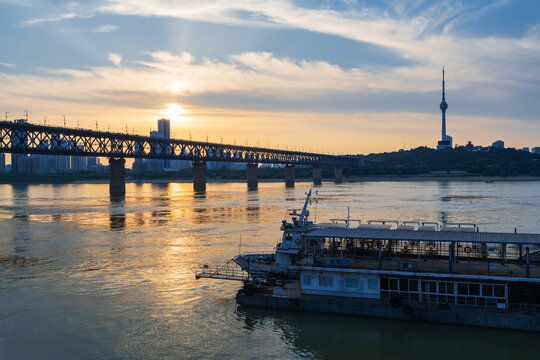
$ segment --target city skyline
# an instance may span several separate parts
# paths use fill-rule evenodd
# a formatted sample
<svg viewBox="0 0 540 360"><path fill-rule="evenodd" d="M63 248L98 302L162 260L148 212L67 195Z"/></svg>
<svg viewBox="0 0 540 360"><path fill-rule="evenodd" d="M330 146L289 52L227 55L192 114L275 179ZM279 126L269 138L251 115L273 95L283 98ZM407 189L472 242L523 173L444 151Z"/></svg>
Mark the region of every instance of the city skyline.
<svg viewBox="0 0 540 360"><path fill-rule="evenodd" d="M365 153L397 150L402 147L433 146L440 134L440 69L443 64L451 80L447 84L452 108L447 127L457 145L465 145L469 140L487 145L500 138L510 147L534 147L540 126L534 107L540 75L540 32L539 5L518 1L449 3L440 1L394 2L330 2L314 3L277 1L267 4L260 2L202 2L194 3L150 1L143 6L127 1L97 1L89 4L27 1L22 2L0 1L1 16L6 29L0 35L5 49L0 56L0 108L11 119L22 117L25 109L30 110L30 122L62 125L65 114L69 126L95 128L97 119L100 130L125 131L146 135L160 117L171 118L171 137L197 140L277 147L292 146L321 152Z"/></svg>

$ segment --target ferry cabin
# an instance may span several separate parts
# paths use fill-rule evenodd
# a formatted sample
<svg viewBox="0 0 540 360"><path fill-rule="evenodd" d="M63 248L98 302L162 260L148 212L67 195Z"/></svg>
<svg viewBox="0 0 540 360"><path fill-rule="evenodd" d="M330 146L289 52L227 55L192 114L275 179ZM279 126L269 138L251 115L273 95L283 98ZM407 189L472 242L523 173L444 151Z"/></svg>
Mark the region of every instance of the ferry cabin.
<svg viewBox="0 0 540 360"><path fill-rule="evenodd" d="M491 233L472 231L445 231L391 230L387 227L381 228L335 228L319 228L308 232L304 237L303 257L291 269L300 271L300 287L302 294L388 300L390 304L399 305L403 302L472 306L505 309L512 307L536 306L540 310L540 255L536 249L540 244L540 234Z"/></svg>

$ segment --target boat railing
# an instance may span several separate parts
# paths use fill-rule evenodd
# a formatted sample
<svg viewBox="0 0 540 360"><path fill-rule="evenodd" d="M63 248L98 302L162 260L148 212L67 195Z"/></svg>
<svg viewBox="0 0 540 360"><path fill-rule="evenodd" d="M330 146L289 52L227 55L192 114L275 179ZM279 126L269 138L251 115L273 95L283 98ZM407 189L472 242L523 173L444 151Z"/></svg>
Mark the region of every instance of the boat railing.
<svg viewBox="0 0 540 360"><path fill-rule="evenodd" d="M206 264L194 269L196 279L205 278L242 281L250 280L251 278L248 273L244 271L238 267L234 260L230 260L223 265L218 265L218 266Z"/></svg>

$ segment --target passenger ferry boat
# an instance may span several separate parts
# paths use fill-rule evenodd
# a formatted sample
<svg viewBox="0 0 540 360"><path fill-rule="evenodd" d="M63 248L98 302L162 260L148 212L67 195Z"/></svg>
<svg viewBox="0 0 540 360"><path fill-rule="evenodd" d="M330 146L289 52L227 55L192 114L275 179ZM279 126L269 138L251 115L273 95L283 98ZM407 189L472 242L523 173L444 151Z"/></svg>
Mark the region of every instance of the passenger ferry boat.
<svg viewBox="0 0 540 360"><path fill-rule="evenodd" d="M445 223L415 221L371 220L334 219L328 224L315 224L309 220L310 191L307 195L303 208L291 210L292 220L282 222L283 236L274 253L237 255L233 260L247 275L236 279L244 280L245 286L237 295L237 302L241 305L358 315L537 331L540 331L540 253L537 249L540 244L540 234L480 232L474 223ZM197 277L228 277L218 271L201 271Z"/></svg>

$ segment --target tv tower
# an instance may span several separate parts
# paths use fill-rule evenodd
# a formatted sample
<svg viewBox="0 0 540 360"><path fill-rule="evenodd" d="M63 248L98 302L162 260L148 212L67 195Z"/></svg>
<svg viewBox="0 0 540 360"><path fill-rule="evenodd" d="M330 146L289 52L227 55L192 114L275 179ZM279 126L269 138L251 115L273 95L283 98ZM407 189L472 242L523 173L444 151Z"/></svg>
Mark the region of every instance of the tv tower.
<svg viewBox="0 0 540 360"><path fill-rule="evenodd" d="M442 113L442 134L441 141L438 141L437 150L447 149L452 148L452 137L446 134L446 112L448 105L445 99L445 84L444 73L445 71L443 66L442 73L442 100L440 104L440 109Z"/></svg>

